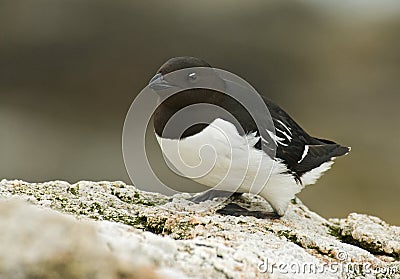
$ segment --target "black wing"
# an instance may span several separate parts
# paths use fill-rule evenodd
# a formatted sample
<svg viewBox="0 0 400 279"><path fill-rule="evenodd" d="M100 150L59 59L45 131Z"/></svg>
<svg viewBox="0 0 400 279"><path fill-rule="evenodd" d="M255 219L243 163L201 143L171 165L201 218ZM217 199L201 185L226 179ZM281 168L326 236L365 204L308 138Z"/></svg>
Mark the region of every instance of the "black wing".
<svg viewBox="0 0 400 279"><path fill-rule="evenodd" d="M275 142L277 146L276 155L279 158L288 166L289 170L299 178L305 173L319 166L325 162L329 161L334 157L342 156L348 153L350 149L349 147L344 147L332 141L323 139L319 139L311 136L300 127L285 111L268 99L264 97L265 104L266 103L274 122L276 136L275 137Z"/></svg>

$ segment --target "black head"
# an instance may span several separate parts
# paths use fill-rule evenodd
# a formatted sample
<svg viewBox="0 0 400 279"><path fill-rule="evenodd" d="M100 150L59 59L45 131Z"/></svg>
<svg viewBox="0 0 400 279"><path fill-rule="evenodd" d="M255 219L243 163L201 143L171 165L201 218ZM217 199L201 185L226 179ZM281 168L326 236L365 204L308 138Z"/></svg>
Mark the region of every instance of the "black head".
<svg viewBox="0 0 400 279"><path fill-rule="evenodd" d="M211 67L207 62L201 59L194 57L186 56L182 56L184 57L176 57L172 58L167 61L158 69L157 73L159 73L163 75L179 70L187 68L198 67Z"/></svg>
<svg viewBox="0 0 400 279"><path fill-rule="evenodd" d="M156 132L160 135L166 123L170 117L183 108L191 106L191 112L188 118L192 119L193 123L200 122L209 122L215 119L213 112L206 109L197 110L190 105L199 104L213 104L218 105L224 100L224 94L220 92L224 89L225 83L207 62L201 59L193 57L177 57L170 59L161 66L154 77L150 80L149 87L152 89L160 96L159 101L160 103L157 108L154 116ZM204 125L196 124L190 133L195 130L202 129ZM176 125L177 132L181 132ZM170 74L178 71L176 74Z"/></svg>
<svg viewBox="0 0 400 279"><path fill-rule="evenodd" d="M224 82L206 61L193 57L183 56L185 57L179 57L171 58L160 67L154 77L150 81L148 86L158 93L165 94L165 89L174 88L176 92L181 89L190 87L193 88L203 88L208 87L217 88L218 90L222 90L224 86ZM177 74L170 74L175 72Z"/></svg>

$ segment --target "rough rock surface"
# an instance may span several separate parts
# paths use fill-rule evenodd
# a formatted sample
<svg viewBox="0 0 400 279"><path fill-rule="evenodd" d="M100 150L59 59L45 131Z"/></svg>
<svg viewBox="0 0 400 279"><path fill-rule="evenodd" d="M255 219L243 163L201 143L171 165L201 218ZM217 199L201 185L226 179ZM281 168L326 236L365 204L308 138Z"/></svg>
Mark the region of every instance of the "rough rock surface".
<svg viewBox="0 0 400 279"><path fill-rule="evenodd" d="M360 214L350 214L348 218L327 220L312 212L297 199L291 204L285 216L280 219L266 219L249 216L236 217L220 215L215 211L224 206L221 200L215 199L198 205L186 200L183 194L171 198L158 194L144 192L121 182L91 182L83 181L75 184L59 181L41 183L1 180L0 185L0 278L400 278L400 227L390 226L378 218ZM261 197L244 195L234 203L252 210L265 210L270 207Z"/></svg>

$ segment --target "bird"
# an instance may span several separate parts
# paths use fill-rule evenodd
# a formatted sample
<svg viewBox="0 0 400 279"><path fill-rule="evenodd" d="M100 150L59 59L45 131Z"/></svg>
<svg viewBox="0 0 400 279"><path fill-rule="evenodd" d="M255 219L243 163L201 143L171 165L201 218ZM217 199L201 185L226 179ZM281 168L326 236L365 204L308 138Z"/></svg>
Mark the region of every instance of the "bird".
<svg viewBox="0 0 400 279"><path fill-rule="evenodd" d="M284 216L290 202L305 186L313 184L331 167L336 157L348 154L351 148L338 144L333 141L312 136L297 124L289 114L262 93L259 102L267 108L270 115L259 112L255 113L262 126L256 124L254 117L244 105L230 96L221 92L227 87L227 83L210 64L199 58L187 56L170 58L158 69L148 86L160 96L158 103L153 115L154 132L162 152L180 174L211 188L220 185L223 193L225 190L239 194L249 192L255 187L258 195L264 198L271 206L275 215L279 218ZM212 84L214 88L178 86L184 82L194 82L203 80L203 85ZM201 171L201 175L192 174L193 166L206 165ZM174 88L182 90L167 97L162 95ZM167 77L183 71L184 73L173 78ZM272 129L267 125L269 121L273 123ZM268 176L268 179L259 179L259 176ZM209 71L196 71L196 69L209 69ZM235 190L231 191L230 185L235 185ZM209 151L203 147L211 146ZM259 127L267 127L266 131Z"/></svg>

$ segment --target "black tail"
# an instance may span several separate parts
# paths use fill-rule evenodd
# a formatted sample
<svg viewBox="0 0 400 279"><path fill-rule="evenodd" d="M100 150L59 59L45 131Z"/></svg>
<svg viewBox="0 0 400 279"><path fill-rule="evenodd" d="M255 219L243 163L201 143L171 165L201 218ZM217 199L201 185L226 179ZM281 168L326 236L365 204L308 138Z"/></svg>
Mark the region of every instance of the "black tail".
<svg viewBox="0 0 400 279"><path fill-rule="evenodd" d="M333 158L345 155L350 151L350 147L345 147L330 141L326 140L322 141L318 139L321 144L308 145L308 151L306 155L303 160L299 161L296 167L296 172L301 173L305 173L319 166L325 162L332 160Z"/></svg>

